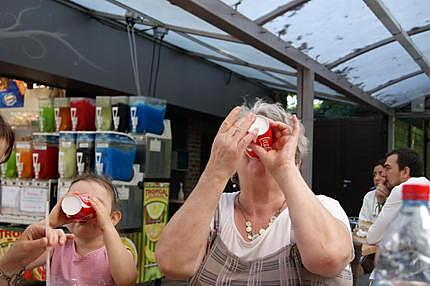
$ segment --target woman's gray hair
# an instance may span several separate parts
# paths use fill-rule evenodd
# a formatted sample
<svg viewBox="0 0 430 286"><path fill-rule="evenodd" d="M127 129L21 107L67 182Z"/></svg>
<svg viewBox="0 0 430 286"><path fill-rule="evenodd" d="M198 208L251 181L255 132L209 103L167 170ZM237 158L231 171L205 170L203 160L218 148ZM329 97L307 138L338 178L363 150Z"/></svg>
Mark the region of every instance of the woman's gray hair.
<svg viewBox="0 0 430 286"><path fill-rule="evenodd" d="M242 107L245 111L249 111L259 115L261 115L273 120L285 123L287 126L292 128L292 115L284 109L280 103L268 103L261 99L257 99L255 103L251 105L244 103ZM303 157L307 154L308 150L308 144L309 140L305 136L305 129L302 123L300 121L300 132L296 154L295 159L297 164L301 162Z"/></svg>

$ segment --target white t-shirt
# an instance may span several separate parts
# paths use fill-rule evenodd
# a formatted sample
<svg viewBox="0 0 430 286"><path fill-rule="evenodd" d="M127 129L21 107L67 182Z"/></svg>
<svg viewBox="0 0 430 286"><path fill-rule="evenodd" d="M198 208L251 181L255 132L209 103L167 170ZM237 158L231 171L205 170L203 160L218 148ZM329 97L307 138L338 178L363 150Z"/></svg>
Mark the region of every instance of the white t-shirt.
<svg viewBox="0 0 430 286"><path fill-rule="evenodd" d="M245 241L236 227L234 220L234 202L237 192L233 193L223 193L220 202L220 220L219 224L220 230L220 238L229 250L231 252L243 260L249 261L257 259L273 253L286 246L294 242L294 234L291 228L291 222L288 208L282 211L272 224L267 229L264 234L259 236L254 241ZM338 202L331 198L319 194L317 197L323 206L336 218L343 222L350 233L350 227L348 217ZM351 246L352 244L352 236L351 238Z"/></svg>
<svg viewBox="0 0 430 286"><path fill-rule="evenodd" d="M376 190L371 190L373 191L370 191L365 195L363 199L363 203L359 214L359 221L365 221L374 222L379 214L377 206Z"/></svg>
<svg viewBox="0 0 430 286"><path fill-rule="evenodd" d="M393 188L384 205L379 215L372 226L370 227L368 232L367 239L368 243L373 244L379 243L382 239L384 233L388 227L395 218L399 212L401 208L402 204L402 196L401 192L403 184L423 184L428 185L430 182L427 178L423 177L414 177L409 179L401 184Z"/></svg>

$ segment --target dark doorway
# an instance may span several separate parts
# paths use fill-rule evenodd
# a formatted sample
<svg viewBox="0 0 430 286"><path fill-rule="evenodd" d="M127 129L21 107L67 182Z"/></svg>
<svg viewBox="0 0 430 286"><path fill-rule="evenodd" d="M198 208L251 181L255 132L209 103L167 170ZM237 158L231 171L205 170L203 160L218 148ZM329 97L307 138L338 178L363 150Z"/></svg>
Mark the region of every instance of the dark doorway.
<svg viewBox="0 0 430 286"><path fill-rule="evenodd" d="M314 129L313 164L313 191L317 194L323 194L338 200L344 209L348 216L357 216L361 207L363 197L372 185L372 172L371 167L373 162L383 157L387 150L387 135L386 120L382 117L356 118L328 119L316 119Z"/></svg>

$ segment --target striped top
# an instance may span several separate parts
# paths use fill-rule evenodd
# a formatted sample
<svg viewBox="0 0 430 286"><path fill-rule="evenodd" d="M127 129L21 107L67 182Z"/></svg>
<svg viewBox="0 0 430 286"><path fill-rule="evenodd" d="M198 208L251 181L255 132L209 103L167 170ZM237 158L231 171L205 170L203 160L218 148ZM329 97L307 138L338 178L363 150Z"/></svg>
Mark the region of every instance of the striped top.
<svg viewBox="0 0 430 286"><path fill-rule="evenodd" d="M221 239L219 232L219 210L217 207L214 220L214 231L211 233L206 254L197 272L189 281L188 285L195 286L223 285L224 286L276 286L307 285L312 286L323 285L332 286L336 285L343 286L352 286L352 274L349 268L345 269L334 278L327 278L311 273L305 269L301 261L301 257L296 244L291 244L284 247L273 253L258 259L251 261L246 261L231 253Z"/></svg>

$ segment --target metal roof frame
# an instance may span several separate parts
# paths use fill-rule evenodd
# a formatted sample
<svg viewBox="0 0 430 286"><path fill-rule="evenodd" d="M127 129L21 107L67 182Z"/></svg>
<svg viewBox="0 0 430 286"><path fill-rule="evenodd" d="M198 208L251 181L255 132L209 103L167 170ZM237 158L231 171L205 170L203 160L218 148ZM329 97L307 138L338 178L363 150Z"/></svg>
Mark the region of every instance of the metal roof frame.
<svg viewBox="0 0 430 286"><path fill-rule="evenodd" d="M352 59L371 51L396 41L396 39L394 36L387 38L374 43L359 49L336 60L331 63L325 65L330 69L334 69L333 68L342 64ZM430 31L430 24L417 28L414 28L407 32L408 35L411 36L425 32Z"/></svg>
<svg viewBox="0 0 430 286"><path fill-rule="evenodd" d="M292 1L285 4L260 17L253 21L257 24L261 26L273 20L278 17L283 15L287 12L296 8L311 0L292 0Z"/></svg>
<svg viewBox="0 0 430 286"><path fill-rule="evenodd" d="M234 37L247 43L281 61L293 67L297 68L304 67L315 72L315 76L319 81L349 97L385 114L392 114L393 110L381 102L372 97L348 81L311 58L281 39L277 37L251 20L250 20L227 5L217 0L168 0L172 3L225 31Z"/></svg>
<svg viewBox="0 0 430 286"><path fill-rule="evenodd" d="M202 46L207 48L219 54L227 57L245 66L248 66L253 65L248 62L228 53L202 41L191 36L185 33L180 32L176 32L180 35L201 45ZM258 70L268 76L285 83L288 84L290 83L286 81L285 80L270 73L266 70Z"/></svg>
<svg viewBox="0 0 430 286"><path fill-rule="evenodd" d="M252 21L227 5L217 0L209 4L209 0L168 0L172 3L227 32L228 34L217 33L163 23L139 10L129 6L117 0L104 0L110 3L139 15L137 23L152 27L162 27L175 32L199 45L211 50L220 55L219 56L185 50L187 54L203 58L208 60L212 60L249 67L259 71L266 75L290 86L289 82L269 72L296 77L298 73L261 65L254 64L230 54L194 37L200 36L225 41L251 45L269 55L295 68L305 67L315 72L316 79L341 93L353 98L353 100L363 103L386 113L392 113L392 109L370 95L387 87L420 74L423 71L417 71L386 82L372 89L364 91L355 86L331 69L354 58L393 42L399 42L412 57L426 74L430 77L430 66L428 61L411 40L410 36L425 32L430 31L430 24L411 29L407 32L403 31L394 18L380 0L363 0L387 29L394 35L359 49L336 60L331 63L324 65L329 70L324 70L324 66L280 39L271 39L272 43L280 42L277 48L283 47L284 55L274 55L282 50L275 48L262 47L261 42L254 44L248 39L264 37L271 33L261 27L253 27L254 35L247 34L247 30L239 32L242 38L231 32L240 26L224 24L221 28L218 23L226 18L220 17L216 20L208 20L215 15L206 15L202 17L205 12L195 13L191 10L186 8L187 5L194 6L201 4L203 8L206 2L208 8L212 4L218 8L223 5L229 8L223 10L227 17L234 18L238 24L245 24L241 27L250 28ZM255 25L263 25L311 0L291 0L291 1L254 20ZM70 1L55 0L62 3L79 9L100 20L111 20L123 25L127 17L90 9ZM241 23L243 19L235 16L241 16L247 20L248 24Z"/></svg>
<svg viewBox="0 0 430 286"><path fill-rule="evenodd" d="M253 64L232 55L202 41L190 35L197 35L222 40L240 43L244 43L243 42L234 38L229 35L225 35L198 30L166 24L140 11L118 1L114 0L104 0L126 10L133 12L142 17L141 19L136 19L139 24L155 27L162 27L171 30L184 37L194 42L219 54L228 57L228 59L220 57L188 51L186 52L189 54L202 57L208 59L213 59L219 61L250 67L255 69L276 80L285 83L288 87L290 83L281 78L269 73L268 71L292 76L296 76L296 73L259 65ZM62 0L55 0L59 2L80 10L96 18L107 19L115 21L118 23L126 20L125 15L123 16L97 11L92 10L71 2ZM138 28L136 31L141 32Z"/></svg>
<svg viewBox="0 0 430 286"><path fill-rule="evenodd" d="M387 29L393 36L396 40L406 51L418 65L426 75L430 78L430 64L425 56L418 48L407 33L401 26L394 17L385 5L379 0L363 0L369 8Z"/></svg>
<svg viewBox="0 0 430 286"><path fill-rule="evenodd" d="M413 72L402 76L398 78L389 80L389 81L374 88L366 91L367 92L371 94L372 94L385 88L398 83L404 80L406 80L415 76L422 74L423 72L422 70L418 70L418 71Z"/></svg>
<svg viewBox="0 0 430 286"><path fill-rule="evenodd" d="M188 54L206 59L207 59L228 63L235 64L237 65L251 67L257 70L262 71L268 71L281 74L292 76L297 76L297 73L269 67L264 66L245 62L238 61L230 58L218 57L219 56L210 55L202 53L187 51Z"/></svg>

